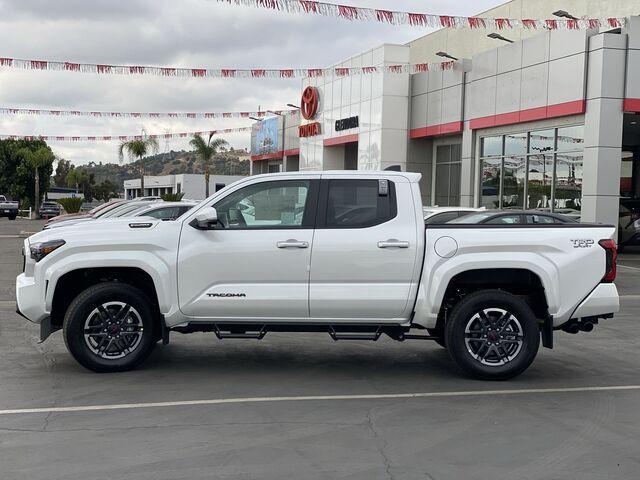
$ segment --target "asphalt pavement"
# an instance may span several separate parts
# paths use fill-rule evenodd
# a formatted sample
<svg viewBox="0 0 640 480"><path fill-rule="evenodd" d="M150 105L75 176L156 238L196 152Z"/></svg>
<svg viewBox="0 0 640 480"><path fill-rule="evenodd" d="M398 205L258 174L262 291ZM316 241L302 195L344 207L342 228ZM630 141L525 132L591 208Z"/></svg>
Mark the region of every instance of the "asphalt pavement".
<svg viewBox="0 0 640 480"><path fill-rule="evenodd" d="M456 479L633 479L640 470L640 252L628 251L621 257L618 279L623 310L614 319L602 322L592 333L556 334L554 350L542 349L532 367L519 378L501 383L474 381L459 374L444 349L425 341L334 342L321 334L268 334L264 340L218 340L211 334L172 335L170 346L159 346L141 369L123 374L95 374L83 369L66 352L60 331L39 345L38 328L15 314L14 280L21 269L21 246L26 232L37 231L42 222L0 219L0 479L129 479Z"/></svg>

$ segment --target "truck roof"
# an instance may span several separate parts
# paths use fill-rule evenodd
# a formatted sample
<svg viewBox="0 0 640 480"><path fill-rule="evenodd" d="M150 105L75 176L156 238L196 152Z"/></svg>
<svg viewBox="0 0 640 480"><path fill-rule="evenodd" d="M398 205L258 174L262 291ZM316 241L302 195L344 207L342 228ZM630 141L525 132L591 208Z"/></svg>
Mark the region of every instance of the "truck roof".
<svg viewBox="0 0 640 480"><path fill-rule="evenodd" d="M342 175L358 177L368 177L372 176L377 177L381 175L394 177L405 178L411 183L418 183L422 175L414 172L394 171L386 170L382 171L370 170L324 170L322 171L300 171L269 173L252 176L264 178L271 177L276 178L290 176L303 176L311 178L318 177L325 175L333 175L337 174Z"/></svg>

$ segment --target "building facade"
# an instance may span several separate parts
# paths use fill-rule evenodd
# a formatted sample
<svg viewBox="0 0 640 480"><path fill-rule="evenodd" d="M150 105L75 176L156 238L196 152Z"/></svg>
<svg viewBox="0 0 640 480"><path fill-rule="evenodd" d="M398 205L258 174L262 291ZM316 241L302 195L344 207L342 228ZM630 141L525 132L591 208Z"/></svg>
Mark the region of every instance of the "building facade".
<svg viewBox="0 0 640 480"><path fill-rule="evenodd" d="M205 197L205 176L202 174L178 174L174 175L152 176L145 176L144 181L145 187L143 192L140 191L140 179L124 180L125 199L131 199L144 196L160 196L167 194L184 193L184 199L203 200ZM209 182L209 192L211 194L232 183L245 177L241 176L221 175L210 175Z"/></svg>
<svg viewBox="0 0 640 480"><path fill-rule="evenodd" d="M611 31L542 31L511 43L506 43L455 62L452 69L408 74L384 73L338 77L303 79L300 96L312 89L317 97L315 114L279 119L283 147L272 152L270 158L261 158L252 145L252 172L291 170L355 169L378 170L393 165L422 174L421 188L424 204L546 209L567 213L585 220L617 224L620 197L640 196L640 86L640 17L630 17L625 28ZM338 63L336 67L400 64L428 60L414 52L424 50L428 36L406 45L384 45ZM282 157L296 157L296 161L287 166Z"/></svg>

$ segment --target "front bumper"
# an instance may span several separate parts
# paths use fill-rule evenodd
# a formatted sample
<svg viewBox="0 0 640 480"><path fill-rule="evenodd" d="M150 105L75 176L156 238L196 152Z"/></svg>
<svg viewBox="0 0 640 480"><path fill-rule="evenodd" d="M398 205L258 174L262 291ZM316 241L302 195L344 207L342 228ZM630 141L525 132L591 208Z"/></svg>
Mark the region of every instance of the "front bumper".
<svg viewBox="0 0 640 480"><path fill-rule="evenodd" d="M45 310L45 301L44 294L36 283L34 277L28 277L23 273L16 277L16 292L17 310L22 316L35 323L40 323L49 315Z"/></svg>

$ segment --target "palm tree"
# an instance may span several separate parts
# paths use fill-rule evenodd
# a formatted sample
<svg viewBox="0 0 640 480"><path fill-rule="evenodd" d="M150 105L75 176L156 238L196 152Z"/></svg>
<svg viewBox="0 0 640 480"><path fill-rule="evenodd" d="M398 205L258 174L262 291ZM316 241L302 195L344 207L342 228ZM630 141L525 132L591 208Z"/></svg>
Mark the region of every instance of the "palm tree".
<svg viewBox="0 0 640 480"><path fill-rule="evenodd" d="M40 147L34 151L28 148L23 148L17 151L16 155L21 157L29 167L34 168L35 186L35 191L34 202L36 215L38 214L40 197L40 181L39 170L49 164L53 163L55 157L49 148L44 147Z"/></svg>
<svg viewBox="0 0 640 480"><path fill-rule="evenodd" d="M201 135L196 134L190 142L190 144L194 149L196 153L200 158L204 166L205 180L205 198L209 198L209 163L212 157L216 154L218 149L228 144L224 139L212 139L213 133L209 135L208 141L205 142Z"/></svg>
<svg viewBox="0 0 640 480"><path fill-rule="evenodd" d="M145 173L143 157L147 156L150 152L157 153L158 149L158 143L156 137L148 137L143 133L142 138L122 142L119 147L118 152L120 161L123 160L125 150L128 154L130 159L137 158L140 164L140 180L141 196L144 196L144 173Z"/></svg>

